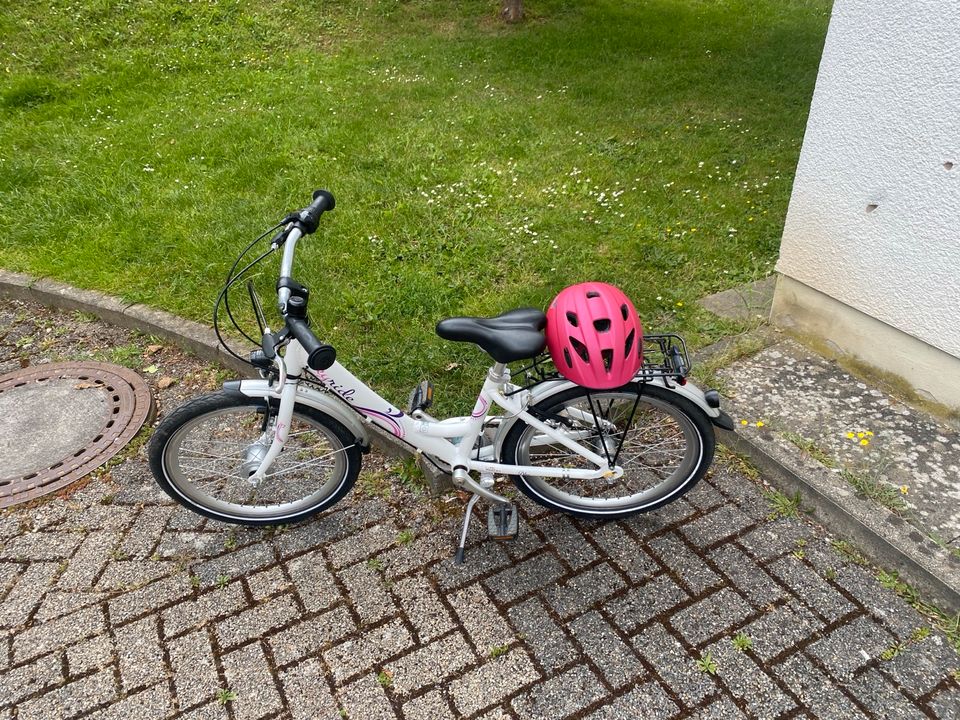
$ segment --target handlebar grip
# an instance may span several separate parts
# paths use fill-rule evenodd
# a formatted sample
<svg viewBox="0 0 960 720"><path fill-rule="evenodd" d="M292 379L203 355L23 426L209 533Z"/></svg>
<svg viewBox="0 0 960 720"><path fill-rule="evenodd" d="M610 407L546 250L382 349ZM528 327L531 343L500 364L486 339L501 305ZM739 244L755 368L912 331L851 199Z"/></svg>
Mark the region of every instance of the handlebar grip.
<svg viewBox="0 0 960 720"><path fill-rule="evenodd" d="M310 329L305 319L287 316L286 322L291 332L304 348L308 355L307 365L314 370L324 370L332 366L336 359L336 351L334 347L321 343Z"/></svg>
<svg viewBox="0 0 960 720"><path fill-rule="evenodd" d="M304 234L312 234L317 230L319 223L320 216L327 211L333 210L335 206L335 200L333 196L329 191L319 189L314 191L313 196L313 202L298 213L299 222L302 227Z"/></svg>

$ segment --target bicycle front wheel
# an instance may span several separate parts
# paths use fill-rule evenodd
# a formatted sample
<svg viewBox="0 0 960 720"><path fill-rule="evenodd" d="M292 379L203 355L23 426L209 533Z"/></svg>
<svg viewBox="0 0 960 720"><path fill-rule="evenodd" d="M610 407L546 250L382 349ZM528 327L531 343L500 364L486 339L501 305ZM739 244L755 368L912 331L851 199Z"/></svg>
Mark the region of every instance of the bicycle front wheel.
<svg viewBox="0 0 960 720"><path fill-rule="evenodd" d="M625 473L618 479L582 480L531 475L513 476L513 481L523 493L542 505L581 517L597 519L614 519L656 509L678 498L693 487L704 475L713 459L715 439L710 421L700 409L676 394L655 385L632 383L615 390L594 391L577 386L543 400L530 409L532 414L603 457L614 458ZM523 421L518 421L505 437L502 453L503 463L556 468L592 468L591 463Z"/></svg>
<svg viewBox="0 0 960 720"><path fill-rule="evenodd" d="M221 521L249 525L283 524L302 520L333 505L351 489L358 474L361 461L360 449L343 424L312 408L296 405L286 445L262 481L253 481L251 477L268 451L276 430L276 407L269 407L266 401L224 392L218 392L196 398L177 409L160 424L152 439L149 452L151 468L159 485L172 498L194 512Z"/></svg>

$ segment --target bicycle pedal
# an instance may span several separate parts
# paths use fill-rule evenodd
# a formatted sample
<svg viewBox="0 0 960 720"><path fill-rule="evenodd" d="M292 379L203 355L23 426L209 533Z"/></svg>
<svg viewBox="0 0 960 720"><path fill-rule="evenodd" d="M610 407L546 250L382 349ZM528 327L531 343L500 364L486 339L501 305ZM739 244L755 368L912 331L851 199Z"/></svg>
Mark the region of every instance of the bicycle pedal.
<svg viewBox="0 0 960 720"><path fill-rule="evenodd" d="M518 513L516 505L512 503L498 503L491 506L488 510L488 535L491 539L503 541L516 539L518 535Z"/></svg>
<svg viewBox="0 0 960 720"><path fill-rule="evenodd" d="M416 411L421 410L425 410L432 405L433 393L433 388L432 383L428 380L423 380L412 390L409 399L409 409L408 414L412 414Z"/></svg>

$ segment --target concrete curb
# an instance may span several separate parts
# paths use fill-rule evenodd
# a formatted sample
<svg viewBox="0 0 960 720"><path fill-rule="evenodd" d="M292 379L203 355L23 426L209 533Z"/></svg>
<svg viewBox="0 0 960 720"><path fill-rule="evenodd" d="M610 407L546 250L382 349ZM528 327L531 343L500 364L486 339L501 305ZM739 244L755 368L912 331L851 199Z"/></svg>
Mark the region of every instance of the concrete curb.
<svg viewBox="0 0 960 720"><path fill-rule="evenodd" d="M47 306L92 314L109 323L160 337L208 361L215 362L241 374L249 374L250 368L220 348L214 332L210 327L137 303L128 303L111 296L95 291L81 289L45 278L37 279L25 274L11 272L0 269L0 294L11 298L35 302Z"/></svg>
<svg viewBox="0 0 960 720"><path fill-rule="evenodd" d="M813 504L813 517L843 538L851 540L873 561L887 570L896 570L901 577L919 590L924 599L951 613L960 612L960 559L943 549L898 515L877 504L857 497L852 490L838 489L835 482L825 477L825 471L788 450L741 433L718 431L718 440L734 450L748 457L764 474L764 479L789 496L799 492L803 501Z"/></svg>
<svg viewBox="0 0 960 720"><path fill-rule="evenodd" d="M214 362L245 376L251 376L251 368L222 349L212 328L139 303L128 303L101 292L81 289L45 278L37 279L25 274L0 269L0 296L32 302L65 310L89 313L109 323L157 336L207 361ZM369 425L374 446L381 452L392 457L406 457L412 455L411 449L375 426ZM420 463L432 492L437 495L451 487L448 476L426 463Z"/></svg>

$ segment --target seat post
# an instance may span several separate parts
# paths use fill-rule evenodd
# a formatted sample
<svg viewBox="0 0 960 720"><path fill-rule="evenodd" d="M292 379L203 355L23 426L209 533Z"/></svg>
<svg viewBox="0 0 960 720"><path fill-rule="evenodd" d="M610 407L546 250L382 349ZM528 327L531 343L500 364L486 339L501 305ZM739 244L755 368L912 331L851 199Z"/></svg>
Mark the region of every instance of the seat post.
<svg viewBox="0 0 960 720"><path fill-rule="evenodd" d="M510 381L510 374L505 363L496 363L488 370L488 377L492 382L500 384Z"/></svg>

